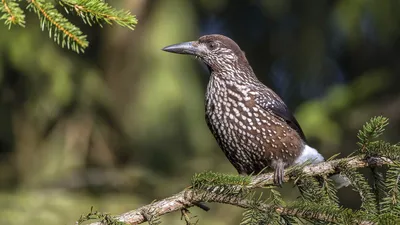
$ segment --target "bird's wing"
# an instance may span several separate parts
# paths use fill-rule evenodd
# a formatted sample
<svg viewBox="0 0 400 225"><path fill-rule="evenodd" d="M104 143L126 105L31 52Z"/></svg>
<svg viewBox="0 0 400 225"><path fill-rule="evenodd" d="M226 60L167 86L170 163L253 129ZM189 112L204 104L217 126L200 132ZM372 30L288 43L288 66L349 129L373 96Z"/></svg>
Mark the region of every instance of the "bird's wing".
<svg viewBox="0 0 400 225"><path fill-rule="evenodd" d="M267 91L269 92L263 94L256 97L255 102L261 107L265 110L270 112L286 121L286 122L292 129L296 130L302 139L306 142L306 138L298 122L286 105L279 97L278 95L273 92L269 90Z"/></svg>

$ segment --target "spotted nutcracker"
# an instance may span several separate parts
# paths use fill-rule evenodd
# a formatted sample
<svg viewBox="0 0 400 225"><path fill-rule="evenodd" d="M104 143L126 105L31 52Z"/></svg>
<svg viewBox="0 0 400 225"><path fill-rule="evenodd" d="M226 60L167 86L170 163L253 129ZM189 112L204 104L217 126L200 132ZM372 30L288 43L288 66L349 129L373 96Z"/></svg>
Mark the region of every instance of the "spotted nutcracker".
<svg viewBox="0 0 400 225"><path fill-rule="evenodd" d="M161 50L173 53L192 55L199 59L206 64L211 74L207 88L205 99L205 107L206 121L216 140L228 159L240 174L257 174L265 168L272 168L274 172L274 182L279 185L283 183L284 168L310 160L316 163L324 161L321 154L315 149L307 145L305 136L299 124L280 97L273 91L258 80L247 60L244 53L234 41L227 37L220 35L207 35L201 37L196 41L186 42L165 47ZM345 184L343 177L335 176L334 179L341 184Z"/></svg>

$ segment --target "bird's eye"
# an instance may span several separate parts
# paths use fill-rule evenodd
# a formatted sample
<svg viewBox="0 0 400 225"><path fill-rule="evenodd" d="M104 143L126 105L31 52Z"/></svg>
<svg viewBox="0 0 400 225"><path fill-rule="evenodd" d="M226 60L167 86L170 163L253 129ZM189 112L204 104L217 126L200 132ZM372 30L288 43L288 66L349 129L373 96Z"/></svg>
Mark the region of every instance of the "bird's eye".
<svg viewBox="0 0 400 225"><path fill-rule="evenodd" d="M216 43L212 42L211 42L207 44L208 49L212 50L216 49L217 45Z"/></svg>

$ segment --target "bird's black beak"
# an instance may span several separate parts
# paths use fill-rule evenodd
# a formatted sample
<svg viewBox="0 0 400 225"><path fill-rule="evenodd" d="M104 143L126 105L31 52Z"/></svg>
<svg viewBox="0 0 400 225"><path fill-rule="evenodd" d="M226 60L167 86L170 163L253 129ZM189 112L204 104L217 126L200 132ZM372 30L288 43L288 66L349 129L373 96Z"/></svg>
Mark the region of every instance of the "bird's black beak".
<svg viewBox="0 0 400 225"><path fill-rule="evenodd" d="M168 52L180 54L198 55L199 54L199 50L196 45L195 47L193 44L194 44L193 40L192 42L187 42L171 45L163 48L162 50Z"/></svg>

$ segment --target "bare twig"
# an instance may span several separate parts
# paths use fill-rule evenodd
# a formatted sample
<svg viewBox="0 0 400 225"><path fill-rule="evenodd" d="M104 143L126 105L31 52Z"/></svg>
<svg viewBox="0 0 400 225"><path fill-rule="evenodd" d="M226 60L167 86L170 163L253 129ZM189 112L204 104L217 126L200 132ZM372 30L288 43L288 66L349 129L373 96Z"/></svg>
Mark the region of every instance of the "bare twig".
<svg viewBox="0 0 400 225"><path fill-rule="evenodd" d="M184 219L186 223L186 225L196 225L198 222L198 220L195 220L197 221L193 223L192 224L191 219L195 217L190 217L190 211L186 208L183 209L181 209L181 220Z"/></svg>
<svg viewBox="0 0 400 225"><path fill-rule="evenodd" d="M221 195L211 193L207 195L207 199L203 199L203 195L196 193L196 190L188 189L164 199L125 213L115 217L116 220L132 225L140 224L147 221L145 212L152 212L157 214L153 216L159 216L176 211L192 207L197 203L203 201L220 203L234 205L243 208L249 208L253 206L250 200L225 197L221 197ZM303 173L309 176L313 176L337 173L340 171L339 164L345 164L349 168L355 168L371 167L394 164L393 160L383 157L374 157L366 159L362 155L353 157L310 165L303 168ZM304 218L308 218L311 216L315 219L320 219L329 222L331 218L326 215L309 215L301 210L296 210L273 206L266 204L259 204L259 210L267 212L273 210L282 215L298 216ZM267 173L251 177L251 182L245 187L252 189L264 187L267 185L273 184L273 173ZM372 224L368 221L353 221L357 224ZM100 222L89 224L92 225L102 225ZM285 181L291 179L285 175Z"/></svg>

